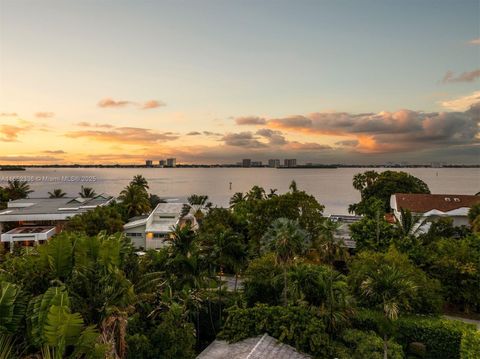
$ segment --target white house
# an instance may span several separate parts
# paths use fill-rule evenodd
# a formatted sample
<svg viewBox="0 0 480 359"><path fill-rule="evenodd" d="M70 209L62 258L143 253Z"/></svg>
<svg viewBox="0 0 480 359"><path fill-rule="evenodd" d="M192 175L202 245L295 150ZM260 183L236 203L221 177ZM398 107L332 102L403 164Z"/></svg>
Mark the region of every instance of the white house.
<svg viewBox="0 0 480 359"><path fill-rule="evenodd" d="M469 209L474 205L480 202L480 196L470 195L435 194L410 194L394 193L390 199L390 205L395 216L400 219L401 217L401 209L408 210L414 214L424 217L425 219L432 220L439 217L449 217L453 219L453 226L469 225L468 218Z"/></svg>
<svg viewBox="0 0 480 359"><path fill-rule="evenodd" d="M7 208L0 211L0 226L1 242L6 242L12 251L14 243L24 242L22 244L36 243L47 240L55 234L61 231L65 222L70 218L76 215L82 214L99 206L104 206L110 204L115 198L101 193L93 198L71 198L66 197L62 198L28 198L11 201L7 203ZM14 228L2 234L5 227Z"/></svg>
<svg viewBox="0 0 480 359"><path fill-rule="evenodd" d="M148 216L136 217L124 225L124 233L132 240L133 244L136 248L151 249L157 249L161 248L167 244L166 239L171 233L174 227L181 226L189 222L194 230L198 227L197 221L193 215L189 214L182 218L181 214L184 203L159 203L153 211Z"/></svg>

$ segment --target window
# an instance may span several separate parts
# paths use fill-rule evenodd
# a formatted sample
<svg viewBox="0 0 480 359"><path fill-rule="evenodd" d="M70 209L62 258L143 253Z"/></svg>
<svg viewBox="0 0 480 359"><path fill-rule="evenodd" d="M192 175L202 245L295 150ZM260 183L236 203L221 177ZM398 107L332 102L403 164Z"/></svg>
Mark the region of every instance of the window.
<svg viewBox="0 0 480 359"><path fill-rule="evenodd" d="M161 233L155 233L154 232L153 237L157 239L161 239L165 238L165 234Z"/></svg>
<svg viewBox="0 0 480 359"><path fill-rule="evenodd" d="M129 237L141 237L142 235L142 233L127 233L125 234Z"/></svg>
<svg viewBox="0 0 480 359"><path fill-rule="evenodd" d="M173 215L159 215L159 218L162 218L173 219L177 216Z"/></svg>

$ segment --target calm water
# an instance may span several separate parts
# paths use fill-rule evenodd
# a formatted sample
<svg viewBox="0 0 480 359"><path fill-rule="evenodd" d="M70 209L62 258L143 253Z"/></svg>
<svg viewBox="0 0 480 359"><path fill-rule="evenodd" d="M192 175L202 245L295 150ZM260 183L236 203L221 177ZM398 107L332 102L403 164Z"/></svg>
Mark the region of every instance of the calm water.
<svg viewBox="0 0 480 359"><path fill-rule="evenodd" d="M266 168L213 168L209 169L193 168L180 168L170 169L166 168L106 169L94 168L90 169L76 168L49 169L35 168L20 172L8 171L0 172L0 186L5 185L6 176L26 176L35 192L30 197L42 197L55 188L61 188L71 196L76 196L82 184L93 187L97 193L104 192L115 196L125 187L134 175L141 174L148 180L151 192L160 196L184 198L192 193L208 195L213 204L225 207L233 193L246 191L256 184L268 189L275 188L281 193L287 191L291 181L295 180L300 188L314 195L326 207L325 214L346 214L348 205L359 200L359 193L352 188L352 178L356 173L368 170L356 168L322 169L294 169L282 170ZM460 169L444 168L435 169L429 168L401 169L410 173L426 182L433 193L466 194L474 194L480 190L480 169L464 168ZM81 182L87 180L90 175L97 179L93 182ZM232 185L231 190L229 185L230 181ZM81 176L87 177L80 180Z"/></svg>

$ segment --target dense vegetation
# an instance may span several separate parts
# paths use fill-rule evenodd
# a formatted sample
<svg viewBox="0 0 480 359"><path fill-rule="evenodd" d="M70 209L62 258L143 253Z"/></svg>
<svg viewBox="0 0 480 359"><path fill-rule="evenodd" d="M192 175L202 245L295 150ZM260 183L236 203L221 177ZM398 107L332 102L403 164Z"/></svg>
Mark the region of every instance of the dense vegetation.
<svg viewBox="0 0 480 359"><path fill-rule="evenodd" d="M381 174L369 172L355 176L354 185L361 193L361 202L351 208L364 217L350 227L358 249L349 252L335 237L339 226L323 216L323 206L312 196L299 189L293 181L288 193L282 194L256 186L246 193L235 193L228 209L211 206L206 196L192 195L184 213L193 213L201 225L197 232L188 226L174 228L165 248L138 255L127 238L119 233L128 218L148 213L161 199L148 192L148 184L142 176L136 176L119 196L119 202L73 218L64 232L43 245L0 254L0 358L192 358L216 337L236 341L266 332L278 339L318 358L477 358L480 351L480 334L469 325L440 319L445 310L476 316L480 314L480 206L473 207L470 212L471 228L455 228L447 218L432 223L426 233L416 232L420 220L407 211L394 226L385 220L389 195L399 187L402 192L428 193L428 186L415 177L399 172L386 171ZM31 191L26 183L12 183L8 189L0 189L0 197L25 198ZM91 196L96 192L90 188L81 188L80 195ZM62 196L63 190L51 191L52 197Z"/></svg>

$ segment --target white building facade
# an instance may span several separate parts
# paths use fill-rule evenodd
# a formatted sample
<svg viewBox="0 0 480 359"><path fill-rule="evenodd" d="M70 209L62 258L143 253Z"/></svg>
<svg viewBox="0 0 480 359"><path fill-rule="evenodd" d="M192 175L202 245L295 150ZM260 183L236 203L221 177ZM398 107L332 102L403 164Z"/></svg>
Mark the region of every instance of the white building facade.
<svg viewBox="0 0 480 359"><path fill-rule="evenodd" d="M470 195L434 194L407 194L397 193L390 196L390 206L396 218L401 219L401 209L408 210L413 214L421 217L429 221L435 220L440 217L448 217L452 219L454 226L469 226L468 213L471 207L480 202L480 196Z"/></svg>
<svg viewBox="0 0 480 359"><path fill-rule="evenodd" d="M193 229L197 229L198 225L194 216L190 214L182 217L183 203L159 203L153 211L147 216L134 218L129 222L124 225L124 234L131 239L134 246L139 249L159 249L169 244L167 240L176 226L182 226L189 222Z"/></svg>

